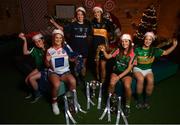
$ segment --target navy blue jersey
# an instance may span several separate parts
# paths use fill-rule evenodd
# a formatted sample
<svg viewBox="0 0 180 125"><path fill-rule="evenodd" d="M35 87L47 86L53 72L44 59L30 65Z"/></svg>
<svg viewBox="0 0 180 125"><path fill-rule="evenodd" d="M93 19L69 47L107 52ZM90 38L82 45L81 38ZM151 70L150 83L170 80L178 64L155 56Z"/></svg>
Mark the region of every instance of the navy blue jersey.
<svg viewBox="0 0 180 125"><path fill-rule="evenodd" d="M75 52L84 56L87 56L88 50L88 41L87 41L89 36L91 35L91 28L89 24L87 23L80 24L77 22L72 22L72 23L65 27L66 28L65 31L66 34L70 34L68 35L70 42L69 40L69 44L73 50Z"/></svg>

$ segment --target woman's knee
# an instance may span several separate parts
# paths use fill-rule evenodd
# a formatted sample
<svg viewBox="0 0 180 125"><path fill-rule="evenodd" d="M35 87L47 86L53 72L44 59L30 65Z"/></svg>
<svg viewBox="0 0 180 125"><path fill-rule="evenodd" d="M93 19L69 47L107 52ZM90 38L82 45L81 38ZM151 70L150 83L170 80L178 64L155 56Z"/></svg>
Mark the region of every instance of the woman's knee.
<svg viewBox="0 0 180 125"><path fill-rule="evenodd" d="M144 83L144 76L139 75L137 76L136 77L137 83L142 84Z"/></svg>
<svg viewBox="0 0 180 125"><path fill-rule="evenodd" d="M112 88L115 88L116 83L114 82L110 82L110 85L108 85Z"/></svg>
<svg viewBox="0 0 180 125"><path fill-rule="evenodd" d="M134 77L135 77L137 81L142 82L144 81L144 77L142 73L140 72L134 72Z"/></svg>
<svg viewBox="0 0 180 125"><path fill-rule="evenodd" d="M52 87L54 89L59 89L61 82L62 81L51 81Z"/></svg>
<svg viewBox="0 0 180 125"><path fill-rule="evenodd" d="M152 77L147 77L146 81L147 79L147 83L152 84L154 83L154 78Z"/></svg>
<svg viewBox="0 0 180 125"><path fill-rule="evenodd" d="M32 76L30 77L29 78L29 82L31 83L35 81L36 79Z"/></svg>
<svg viewBox="0 0 180 125"><path fill-rule="evenodd" d="M71 89L72 88L76 88L76 79L72 76L70 77L69 78L67 82L70 84Z"/></svg>
<svg viewBox="0 0 180 125"><path fill-rule="evenodd" d="M131 90L131 83L125 83L124 86L125 90L129 90L127 91Z"/></svg>
<svg viewBox="0 0 180 125"><path fill-rule="evenodd" d="M147 82L147 90L150 91L151 94L151 90L152 92L154 88L154 84L153 80L149 80L151 81Z"/></svg>
<svg viewBox="0 0 180 125"><path fill-rule="evenodd" d="M144 86L144 78L139 78L138 80L137 78L136 86L137 84L137 88L136 88L138 93L142 93Z"/></svg>

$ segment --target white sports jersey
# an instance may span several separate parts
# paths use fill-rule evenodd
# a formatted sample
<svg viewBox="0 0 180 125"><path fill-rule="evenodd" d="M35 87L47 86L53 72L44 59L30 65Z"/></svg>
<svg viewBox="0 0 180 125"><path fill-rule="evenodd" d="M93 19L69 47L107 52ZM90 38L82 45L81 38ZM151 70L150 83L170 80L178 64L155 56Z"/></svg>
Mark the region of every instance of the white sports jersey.
<svg viewBox="0 0 180 125"><path fill-rule="evenodd" d="M58 74L62 74L68 71L70 71L69 66L69 60L67 52L62 48L57 49L57 50L51 47L51 48L48 49L48 52L51 56L52 57L51 60L50 59L53 69L53 70L51 69L52 72L56 72Z"/></svg>

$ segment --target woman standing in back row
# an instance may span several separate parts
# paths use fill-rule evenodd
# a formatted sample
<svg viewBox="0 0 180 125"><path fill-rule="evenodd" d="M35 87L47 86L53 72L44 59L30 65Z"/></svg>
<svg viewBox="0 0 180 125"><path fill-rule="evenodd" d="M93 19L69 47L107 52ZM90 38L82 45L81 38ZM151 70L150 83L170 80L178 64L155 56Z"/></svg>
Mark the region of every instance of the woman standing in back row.
<svg viewBox="0 0 180 125"><path fill-rule="evenodd" d="M107 19L103 18L103 10L100 6L96 6L93 8L94 18L91 22L93 33L92 41L93 49L93 56L95 60L96 68L96 74L97 80L99 80L103 83L105 82L106 76L106 60L102 52L97 52L99 51L98 48L99 45L104 45L107 49L109 46L109 40L112 40L114 37L114 26L112 22L111 22Z"/></svg>

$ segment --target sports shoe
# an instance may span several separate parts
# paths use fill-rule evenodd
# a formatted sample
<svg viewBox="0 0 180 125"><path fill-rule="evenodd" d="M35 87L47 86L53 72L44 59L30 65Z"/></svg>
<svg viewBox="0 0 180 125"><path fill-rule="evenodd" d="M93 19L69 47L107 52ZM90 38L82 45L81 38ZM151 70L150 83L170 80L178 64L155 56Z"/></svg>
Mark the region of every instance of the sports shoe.
<svg viewBox="0 0 180 125"><path fill-rule="evenodd" d="M126 105L128 106L125 106L124 113L126 117L128 117L130 113L130 106Z"/></svg>
<svg viewBox="0 0 180 125"><path fill-rule="evenodd" d="M53 112L55 115L59 115L60 113L58 105L58 103L56 102L52 104L52 108Z"/></svg>
<svg viewBox="0 0 180 125"><path fill-rule="evenodd" d="M137 103L135 107L138 109L142 109L143 108L143 104L139 102L140 103Z"/></svg>
<svg viewBox="0 0 180 125"><path fill-rule="evenodd" d="M32 94L30 92L26 97L25 95L25 99L28 99L32 97Z"/></svg>
<svg viewBox="0 0 180 125"><path fill-rule="evenodd" d="M146 103L143 104L143 108L147 110L150 109L150 104L146 102Z"/></svg>
<svg viewBox="0 0 180 125"><path fill-rule="evenodd" d="M40 95L36 97L29 103L36 103L41 97L41 95Z"/></svg>

